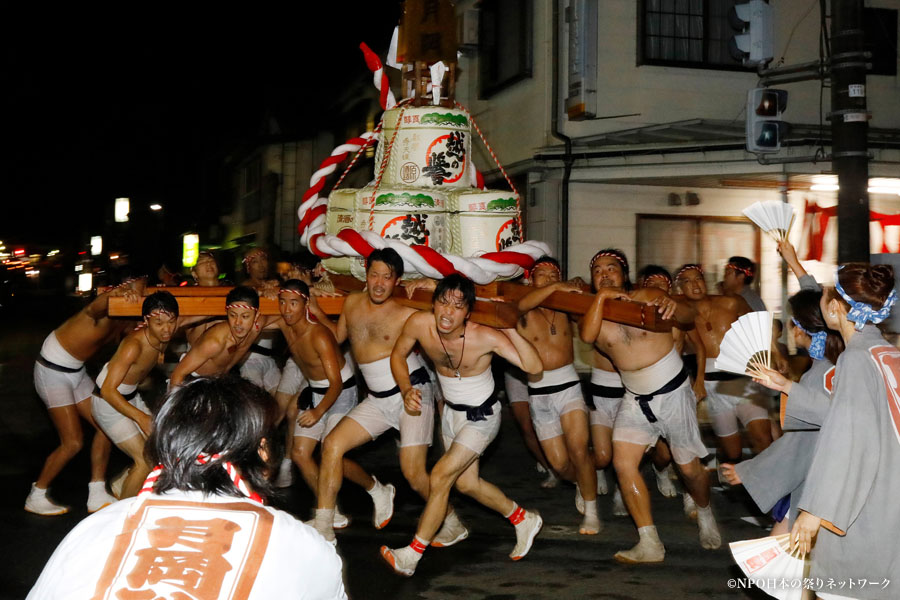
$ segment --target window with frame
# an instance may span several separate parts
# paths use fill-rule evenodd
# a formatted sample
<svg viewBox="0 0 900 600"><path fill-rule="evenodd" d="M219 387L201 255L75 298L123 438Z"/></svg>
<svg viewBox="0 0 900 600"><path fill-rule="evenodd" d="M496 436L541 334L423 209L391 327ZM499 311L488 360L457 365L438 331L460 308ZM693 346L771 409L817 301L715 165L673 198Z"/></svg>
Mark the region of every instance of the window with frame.
<svg viewBox="0 0 900 600"><path fill-rule="evenodd" d="M729 42L736 33L729 22L729 14L732 8L740 0L640 0L638 26L638 64L733 70L750 70L732 56L729 49Z"/></svg>
<svg viewBox="0 0 900 600"><path fill-rule="evenodd" d="M532 76L532 40L533 0L483 0L480 4L479 27L479 76L480 98L486 98L519 81Z"/></svg>

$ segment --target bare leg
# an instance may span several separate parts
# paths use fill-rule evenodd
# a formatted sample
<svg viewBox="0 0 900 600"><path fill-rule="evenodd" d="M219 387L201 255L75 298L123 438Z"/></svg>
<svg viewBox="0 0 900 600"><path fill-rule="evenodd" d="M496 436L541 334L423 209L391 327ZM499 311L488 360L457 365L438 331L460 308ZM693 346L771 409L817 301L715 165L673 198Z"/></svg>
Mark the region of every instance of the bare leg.
<svg viewBox="0 0 900 600"><path fill-rule="evenodd" d="M718 437L718 439L720 450L723 456L722 462L726 462L735 463L740 461L742 456L742 443L740 434L739 432L728 436Z"/></svg>
<svg viewBox="0 0 900 600"><path fill-rule="evenodd" d="M292 459L299 469L304 479L311 490L317 494L318 487L319 467L313 456L315 449L319 442L312 438L301 436L295 436L291 455Z"/></svg>
<svg viewBox="0 0 900 600"><path fill-rule="evenodd" d="M545 455L539 442L531 420L530 410L527 402L510 402L509 406L518 426L526 446L536 461L544 467L548 472L552 472L552 466Z"/></svg>
<svg viewBox="0 0 900 600"><path fill-rule="evenodd" d="M755 454L759 454L769 446L773 442L771 427L769 419L757 419L749 422L746 426L752 449Z"/></svg>
<svg viewBox="0 0 900 600"><path fill-rule="evenodd" d="M614 457L613 461L624 502L637 527L652 526L653 522L650 502L646 485L639 469L641 461L646 450L646 445L617 441L613 443Z"/></svg>
<svg viewBox="0 0 900 600"><path fill-rule="evenodd" d="M646 485L640 473L640 464L647 446L643 445L619 441L613 441L613 460L625 504L637 527L640 539L637 545L630 549L618 552L615 556L616 561L631 563L660 562L664 560L665 549L659 538L652 520L651 507Z"/></svg>
<svg viewBox="0 0 900 600"><path fill-rule="evenodd" d="M430 479L426 468L426 464L428 445L416 445L414 446L404 446L399 449L399 457L401 470L405 478L409 483L412 489L420 495L424 500L428 500L430 492Z"/></svg>
<svg viewBox="0 0 900 600"><path fill-rule="evenodd" d="M564 435L539 441L544 453L550 466L559 477L567 481L575 483L576 479L574 466L570 460L567 446Z"/></svg>
<svg viewBox="0 0 900 600"><path fill-rule="evenodd" d="M130 470L124 482L122 489L121 498L128 498L136 495L149 474L151 468L144 458L144 449L145 441L142 435L138 434L124 441L117 444L120 449L132 458L134 464Z"/></svg>
<svg viewBox="0 0 900 600"><path fill-rule="evenodd" d="M710 497L709 476L707 471L698 458L694 458L691 462L677 465L684 481L685 486L697 505L698 522L701 545L707 549L715 549L721 546L721 537L710 506Z"/></svg>
<svg viewBox="0 0 900 600"><path fill-rule="evenodd" d="M344 458L345 453L370 441L371 437L367 431L353 419L346 418L341 420L323 442L317 499L317 508L334 508L337 494L341 487L346 468L362 470L357 463ZM363 475L369 480L362 484L367 490L374 484L374 480L363 471ZM358 471L354 470L354 475L358 477Z"/></svg>
<svg viewBox="0 0 900 600"><path fill-rule="evenodd" d="M76 404L76 407L80 416L92 425L95 431L91 446L91 481L105 481L107 467L112 445L110 440L95 422L91 413L91 399L89 398Z"/></svg>
<svg viewBox="0 0 900 600"><path fill-rule="evenodd" d="M587 414L581 410L572 410L560 416L569 462L572 467L578 486L577 492L584 501L584 519L579 530L580 534L593 535L599 533L601 526L596 504L597 490L597 475L593 459L588 450L589 430Z"/></svg>
<svg viewBox="0 0 900 600"><path fill-rule="evenodd" d="M49 414L60 438L60 444L47 458L35 484L39 488L46 489L64 467L83 447L83 433L78 411L75 405L66 405L48 409Z"/></svg>
<svg viewBox="0 0 900 600"><path fill-rule="evenodd" d="M671 464L672 460L672 456L668 445L664 440L660 439L651 453L651 459L654 465L658 470L662 470Z"/></svg>
<svg viewBox="0 0 900 600"><path fill-rule="evenodd" d="M611 464L613 455L612 432L611 428L601 425L594 425L590 426L594 463L597 470L603 470Z"/></svg>

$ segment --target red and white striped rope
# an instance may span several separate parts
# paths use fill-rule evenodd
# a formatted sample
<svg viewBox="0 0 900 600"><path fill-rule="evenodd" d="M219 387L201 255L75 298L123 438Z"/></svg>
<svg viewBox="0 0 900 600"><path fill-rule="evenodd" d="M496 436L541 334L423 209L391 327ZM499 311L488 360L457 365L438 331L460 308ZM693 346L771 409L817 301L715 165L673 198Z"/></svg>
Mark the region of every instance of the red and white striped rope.
<svg viewBox="0 0 900 600"><path fill-rule="evenodd" d="M390 84L381 60L364 42L360 44L360 48L363 53L366 64L369 69L373 74L373 82L376 88L380 92L379 102L382 108L386 110L391 108L397 104L393 93L390 88Z"/></svg>
<svg viewBox="0 0 900 600"><path fill-rule="evenodd" d="M263 503L263 498L256 493L251 491L240 474L231 462L222 460L219 464L224 468L232 482L243 495L256 502ZM163 465L159 464L150 472L137 496L138 498L142 498L152 493L153 489L163 470ZM209 455L205 453L201 453L197 459L197 463L202 465L221 458L219 454Z"/></svg>

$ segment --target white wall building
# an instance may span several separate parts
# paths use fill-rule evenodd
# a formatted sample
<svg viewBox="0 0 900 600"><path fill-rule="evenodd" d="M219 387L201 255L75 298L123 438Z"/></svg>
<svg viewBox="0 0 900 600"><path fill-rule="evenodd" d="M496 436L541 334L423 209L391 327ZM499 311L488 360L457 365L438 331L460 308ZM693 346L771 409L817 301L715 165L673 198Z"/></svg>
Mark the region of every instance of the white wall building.
<svg viewBox="0 0 900 600"><path fill-rule="evenodd" d="M729 255L742 254L760 263L761 294L771 310L782 310L782 264L772 241L741 216L741 210L757 200L786 199L798 209L791 239L803 246L804 207L808 201L826 207L836 204L836 193L809 191L815 175L832 172L830 160L764 165L743 149L746 92L758 86L758 73L741 68L726 51L732 33L726 15L734 0L605 0L596 3L596 16L584 29L572 29L566 21L567 9L588 3L574 0L482 0L457 2L464 42L456 98L468 107L525 197L527 237L547 241L565 261L570 276L587 276L588 261L600 247L619 247L630 257L633 272L651 262L673 269L685 262L701 262L707 267L709 284L716 282ZM866 17L880 29L873 59L878 74L868 74L867 101L870 113L870 177L900 177L900 86L896 40L900 0L867 0ZM825 152L830 151L829 88L824 88L821 116L819 80L778 85L790 94L784 119L794 125L791 146L782 150L778 157L811 157L819 146L819 124L822 117ZM817 1L770 0L775 14L775 56L787 65L813 61L819 58L820 18ZM596 88L595 118L576 120L566 114L566 97L578 81L570 73L570 32L576 32L586 45L597 44L585 63ZM836 219L832 219L826 235L822 263L809 268L829 282L836 256ZM871 210L889 214L900 213L900 195L870 194ZM564 185L564 143L558 135L571 137L573 162L568 186ZM887 227L888 247L897 252L899 228ZM873 252L881 249L881 228L873 224ZM489 173L490 158L485 152L476 162ZM474 17L479 19L478 40L472 38Z"/></svg>

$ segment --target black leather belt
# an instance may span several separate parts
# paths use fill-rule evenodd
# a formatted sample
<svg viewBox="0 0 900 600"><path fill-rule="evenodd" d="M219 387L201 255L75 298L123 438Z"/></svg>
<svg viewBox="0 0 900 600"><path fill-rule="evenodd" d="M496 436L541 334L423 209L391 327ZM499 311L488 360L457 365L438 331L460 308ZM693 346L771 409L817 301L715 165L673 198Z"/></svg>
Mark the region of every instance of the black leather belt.
<svg viewBox="0 0 900 600"><path fill-rule="evenodd" d="M129 401L136 397L138 393L137 388L131 392L126 394L120 394L126 399L124 400ZM101 388L95 384L93 392L97 397L103 398Z"/></svg>
<svg viewBox="0 0 900 600"><path fill-rule="evenodd" d="M410 381L412 385L422 385L430 382L430 378L428 374L427 370L424 366L417 369L412 373L410 375ZM393 396L400 393L400 389L398 385L396 385L389 390L378 392L369 389L369 395L379 399Z"/></svg>
<svg viewBox="0 0 900 600"><path fill-rule="evenodd" d="M585 399L586 404L593 410L596 410L595 397L607 399L620 399L624 397L625 391L625 387L614 387L601 385L591 382L589 385L589 394Z"/></svg>
<svg viewBox="0 0 900 600"><path fill-rule="evenodd" d="M704 381L730 381L745 378L748 376L744 375L722 371L714 371L716 372L704 373Z"/></svg>
<svg viewBox="0 0 900 600"><path fill-rule="evenodd" d="M688 378L688 372L683 366L681 371L670 381L658 390L650 394L635 394L635 400L638 402L642 412L650 423L654 423L658 420L650 408L649 403L655 396L666 394L678 389Z"/></svg>
<svg viewBox="0 0 900 600"><path fill-rule="evenodd" d="M578 385L581 382L577 379L572 381L552 386L538 387L528 387L528 392L529 396L552 395Z"/></svg>
<svg viewBox="0 0 900 600"><path fill-rule="evenodd" d="M310 410L314 408L313 403L313 393L324 396L330 388L326 387L315 388L308 385L300 394L298 398L298 407L302 410ZM353 375L343 382L342 390L344 390L352 388L356 386L355 374Z"/></svg>
<svg viewBox="0 0 900 600"><path fill-rule="evenodd" d="M275 356L275 352L271 349L256 344L252 344L249 349L249 352L271 357Z"/></svg>
<svg viewBox="0 0 900 600"><path fill-rule="evenodd" d="M78 368L70 368L59 365L48 360L39 354L36 361L43 366L52 370L65 373L77 373L83 370L85 368L83 366Z"/></svg>
<svg viewBox="0 0 900 600"><path fill-rule="evenodd" d="M474 422L486 420L487 417L493 415L493 405L500 401L493 397L487 400L480 405L476 406L472 406L453 403L445 399L444 403L446 407L456 411L465 412L467 420Z"/></svg>

